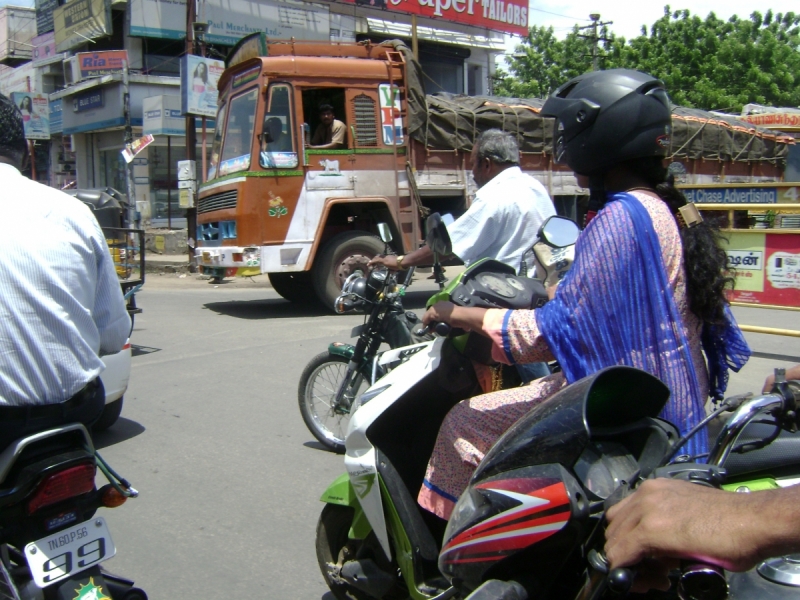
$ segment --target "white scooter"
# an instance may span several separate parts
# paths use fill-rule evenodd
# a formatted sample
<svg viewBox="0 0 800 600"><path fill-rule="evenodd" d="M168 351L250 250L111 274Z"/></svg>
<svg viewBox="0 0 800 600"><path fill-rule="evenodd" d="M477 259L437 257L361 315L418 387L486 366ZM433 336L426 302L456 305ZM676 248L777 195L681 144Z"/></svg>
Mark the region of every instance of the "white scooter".
<svg viewBox="0 0 800 600"><path fill-rule="evenodd" d="M437 434L445 415L457 402L481 393L471 360L486 361L490 341L477 334L452 331L446 326L437 328L440 335L432 341L385 352L380 360L385 364L402 359L402 363L380 379L355 401L345 441L345 466L347 471L327 489L321 500L326 503L317 528L317 556L323 575L336 598L390 598L399 597L447 599L458 593L439 573L437 563L442 532L433 533L410 490L419 490ZM548 300L547 290L540 280L517 276L514 269L491 259L476 262L429 300L428 306L445 299L460 305L493 308L537 308ZM541 243L552 249L574 245L579 230L575 223L555 216L544 224L539 235ZM449 237L437 214L428 220L428 245L434 252L436 281L444 281L438 257L450 254ZM565 273L562 252L536 253L538 274L544 281L558 270Z"/></svg>

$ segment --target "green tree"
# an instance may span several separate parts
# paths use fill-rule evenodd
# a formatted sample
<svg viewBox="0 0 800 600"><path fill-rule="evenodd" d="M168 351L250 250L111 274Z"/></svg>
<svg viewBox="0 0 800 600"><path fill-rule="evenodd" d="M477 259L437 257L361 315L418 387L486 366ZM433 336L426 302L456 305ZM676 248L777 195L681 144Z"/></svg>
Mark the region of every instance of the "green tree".
<svg viewBox="0 0 800 600"><path fill-rule="evenodd" d="M555 37L553 27L531 26L528 36L516 47L514 54L507 59L511 75L499 69L495 78L495 94L513 97L544 97L567 80L591 69L592 63L592 43L587 39L582 37L577 24L564 40L559 40ZM603 46L600 51L601 61L606 54L607 47ZM608 32L604 29L601 37L608 37Z"/></svg>
<svg viewBox="0 0 800 600"><path fill-rule="evenodd" d="M686 10L672 11L667 5L663 16L639 36L628 41L614 36L601 50L603 68L625 67L645 71L665 81L673 101L678 104L708 109L739 111L747 102L779 106L800 106L800 15L793 13L753 12L749 19L731 18L725 22L711 13L704 20ZM511 74L505 77L502 89L512 89L540 96L577 74L591 70L590 60L569 62L564 53L543 55L532 42L540 39L533 33L520 46L526 49L524 53L518 50L508 62ZM529 85L529 77L535 73L553 73L553 79L547 82L547 88ZM555 41L565 46L582 42L585 48L589 40L578 38L576 28L562 41ZM530 62L523 58L531 55L541 56L541 64L537 69L525 70Z"/></svg>

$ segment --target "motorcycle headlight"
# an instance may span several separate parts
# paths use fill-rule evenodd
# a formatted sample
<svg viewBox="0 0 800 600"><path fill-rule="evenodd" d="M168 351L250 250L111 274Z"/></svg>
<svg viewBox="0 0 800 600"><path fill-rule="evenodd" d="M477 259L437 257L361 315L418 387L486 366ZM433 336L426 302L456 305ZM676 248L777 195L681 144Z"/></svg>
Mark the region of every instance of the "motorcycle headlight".
<svg viewBox="0 0 800 600"><path fill-rule="evenodd" d="M341 295L347 295L354 294L363 297L366 286L366 279L359 274L361 273L354 273L348 276L343 285Z"/></svg>

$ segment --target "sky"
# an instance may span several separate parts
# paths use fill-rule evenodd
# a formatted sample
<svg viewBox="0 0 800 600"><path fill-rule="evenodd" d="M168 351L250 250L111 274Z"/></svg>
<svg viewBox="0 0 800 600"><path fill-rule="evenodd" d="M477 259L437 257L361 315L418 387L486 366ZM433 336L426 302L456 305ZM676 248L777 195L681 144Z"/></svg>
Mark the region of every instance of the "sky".
<svg viewBox="0 0 800 600"><path fill-rule="evenodd" d="M643 23L649 26L663 15L665 5L669 4L671 10L689 9L690 13L704 18L712 11L717 17L726 20L734 14L744 19L757 9L763 14L771 7L774 13L800 12L800 3L796 0L765 0L763 5L752 0L696 0L680 2L676 0L638 0L634 2L587 0L533 0L530 4L529 25L552 26L559 38L565 36L575 23L586 25L590 23L589 14L594 13L600 14L602 21L613 21L609 28L614 33L628 39L640 35Z"/></svg>

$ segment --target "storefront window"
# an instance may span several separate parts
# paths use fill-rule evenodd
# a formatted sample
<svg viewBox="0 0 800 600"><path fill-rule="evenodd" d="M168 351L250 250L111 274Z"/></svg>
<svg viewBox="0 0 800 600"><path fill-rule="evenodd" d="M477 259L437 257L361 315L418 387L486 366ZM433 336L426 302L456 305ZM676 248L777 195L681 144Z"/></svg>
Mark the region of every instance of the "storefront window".
<svg viewBox="0 0 800 600"><path fill-rule="evenodd" d="M263 124L260 139L260 166L267 168L293 168L297 166L298 162L297 154L294 149L291 113L291 91L289 86L284 83L270 86L268 104Z"/></svg>
<svg viewBox="0 0 800 600"><path fill-rule="evenodd" d="M100 177L101 185L111 187L125 194L127 189L126 178L126 164L119 149L105 150L99 152L100 162Z"/></svg>
<svg viewBox="0 0 800 600"><path fill-rule="evenodd" d="M177 227L185 227L186 209L180 207L180 191L177 187L177 165L178 161L186 160L186 150L184 146L173 143L169 149L162 145L151 145L146 149L148 161L151 193L151 219L154 225ZM202 155L198 148L195 153L198 158Z"/></svg>
<svg viewBox="0 0 800 600"><path fill-rule="evenodd" d="M250 165L256 106L258 95L258 88L254 87L249 91L232 99L230 103L229 112L223 142L223 147L218 168L218 175L222 176L231 173L249 169Z"/></svg>

